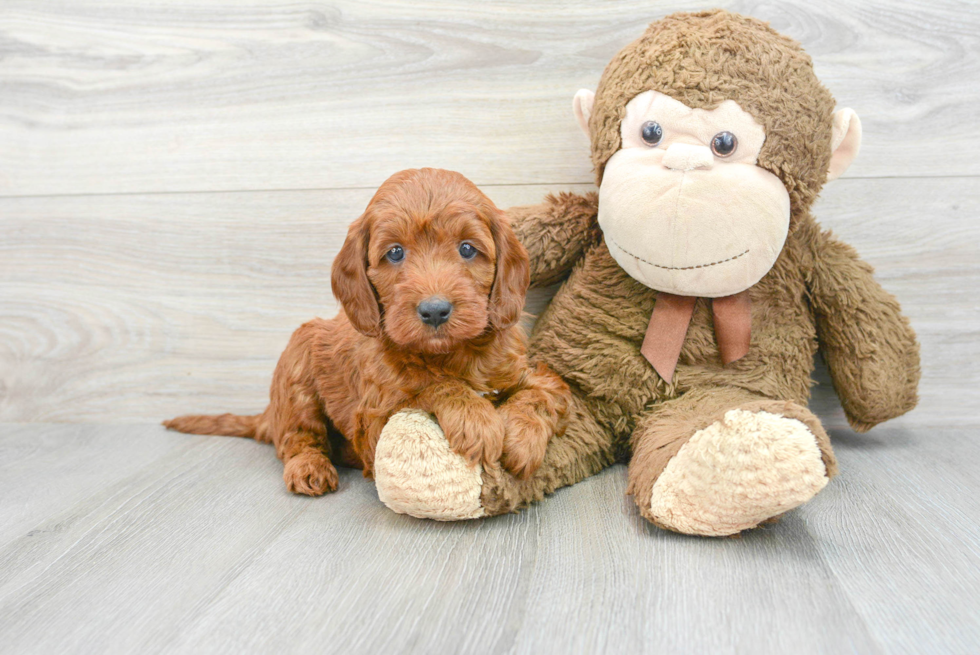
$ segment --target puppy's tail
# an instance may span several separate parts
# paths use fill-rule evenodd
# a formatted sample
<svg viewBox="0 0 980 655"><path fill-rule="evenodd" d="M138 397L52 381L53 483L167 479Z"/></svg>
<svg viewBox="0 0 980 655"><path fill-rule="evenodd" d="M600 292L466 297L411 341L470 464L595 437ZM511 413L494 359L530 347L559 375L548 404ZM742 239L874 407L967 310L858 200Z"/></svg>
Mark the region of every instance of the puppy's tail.
<svg viewBox="0 0 980 655"><path fill-rule="evenodd" d="M186 433L208 435L233 436L252 438L262 442L270 442L268 431L262 420L264 414L247 416L226 413L219 415L187 415L164 421L163 425L168 429Z"/></svg>

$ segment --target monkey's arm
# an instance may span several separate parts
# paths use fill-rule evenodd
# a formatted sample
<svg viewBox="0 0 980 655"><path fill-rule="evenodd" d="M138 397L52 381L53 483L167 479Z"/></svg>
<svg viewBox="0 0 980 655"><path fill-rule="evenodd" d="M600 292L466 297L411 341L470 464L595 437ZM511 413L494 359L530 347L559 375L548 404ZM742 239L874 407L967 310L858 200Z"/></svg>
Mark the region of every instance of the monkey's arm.
<svg viewBox="0 0 980 655"><path fill-rule="evenodd" d="M549 194L542 204L509 208L506 212L519 239L529 252L531 287L546 286L557 282L567 276L575 262L580 259L589 245L598 242L601 236L597 221L598 198L596 193L592 192L582 195L569 193Z"/></svg>
<svg viewBox="0 0 980 655"><path fill-rule="evenodd" d="M857 432L865 432L877 424L910 411L918 402L917 388L920 376L919 346L914 332L895 298L883 289L873 277L873 267L859 259L853 248L824 231L816 240L815 259L810 284L811 298L816 317L818 337L835 388L849 423Z"/></svg>

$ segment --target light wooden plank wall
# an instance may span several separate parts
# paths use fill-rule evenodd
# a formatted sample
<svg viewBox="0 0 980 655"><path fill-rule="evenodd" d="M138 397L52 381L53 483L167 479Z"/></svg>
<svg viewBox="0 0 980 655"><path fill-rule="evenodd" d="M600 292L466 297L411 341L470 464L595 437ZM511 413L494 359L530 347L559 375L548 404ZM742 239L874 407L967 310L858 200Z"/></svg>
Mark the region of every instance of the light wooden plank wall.
<svg viewBox="0 0 980 655"><path fill-rule="evenodd" d="M704 6L694 2L344 2L278 3L167 0L159 3L21 0L0 5L0 421L76 421L155 420L183 411L256 411L262 407L271 370L292 329L313 315L330 316L337 310L329 291L329 269L348 222L360 213L377 184L397 169L426 165L460 169L503 206L537 201L548 191L591 188L588 145L571 118L570 99L576 88L594 87L607 60L658 15ZM795 2L720 2L722 6L766 19L806 45L826 86L862 116L866 139L860 158L845 178L827 188L816 215L859 249L905 306L923 341L923 403L907 420L923 424L976 424L980 403L977 399L980 307L973 296L980 280L980 173L974 135L980 102L980 9L962 2ZM829 389L819 389L814 404L833 425L841 419Z"/></svg>

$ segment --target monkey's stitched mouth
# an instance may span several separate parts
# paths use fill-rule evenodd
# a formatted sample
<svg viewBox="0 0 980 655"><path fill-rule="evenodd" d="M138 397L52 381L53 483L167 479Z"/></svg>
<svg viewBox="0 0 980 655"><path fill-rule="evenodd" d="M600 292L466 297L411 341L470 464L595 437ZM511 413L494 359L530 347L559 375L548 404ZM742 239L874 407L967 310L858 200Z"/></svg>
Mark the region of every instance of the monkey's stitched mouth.
<svg viewBox="0 0 980 655"><path fill-rule="evenodd" d="M640 257L632 253L621 246L614 240L610 238L609 240L620 250L636 260L641 261L651 266L662 269L669 270L691 270L709 267L732 261L741 257L749 253L749 249L731 257L713 262L703 264L681 267L676 267L666 266L654 263Z"/></svg>

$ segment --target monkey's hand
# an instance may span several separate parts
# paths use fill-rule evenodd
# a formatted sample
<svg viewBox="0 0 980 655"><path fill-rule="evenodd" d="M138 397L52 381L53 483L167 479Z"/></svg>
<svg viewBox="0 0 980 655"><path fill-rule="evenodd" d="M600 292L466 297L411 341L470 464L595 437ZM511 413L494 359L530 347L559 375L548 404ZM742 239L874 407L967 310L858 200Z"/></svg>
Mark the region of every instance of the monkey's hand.
<svg viewBox="0 0 980 655"><path fill-rule="evenodd" d="M849 423L857 432L865 432L877 424L910 411L918 402L917 388L920 376L919 346L914 332L895 298L883 289L873 277L873 268L861 260L852 247L837 240L828 233L822 233L816 240L813 270L809 285L817 322L818 337L834 385Z"/></svg>
<svg viewBox="0 0 980 655"><path fill-rule="evenodd" d="M574 263L580 259L588 246L599 241L602 237L597 223L598 205L598 195L592 192L582 195L569 193L549 194L542 204L510 208L506 212L519 239L529 253L531 287L543 287L559 282L569 274Z"/></svg>

